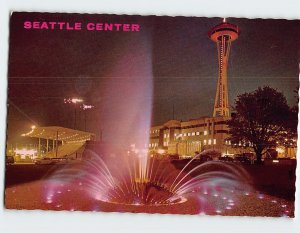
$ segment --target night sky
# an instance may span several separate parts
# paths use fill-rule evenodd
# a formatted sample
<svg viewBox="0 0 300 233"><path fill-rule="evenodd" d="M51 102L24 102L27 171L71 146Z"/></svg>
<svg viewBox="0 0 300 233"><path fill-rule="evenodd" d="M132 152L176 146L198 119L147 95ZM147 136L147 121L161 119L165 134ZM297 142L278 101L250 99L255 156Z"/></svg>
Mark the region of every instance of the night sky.
<svg viewBox="0 0 300 233"><path fill-rule="evenodd" d="M222 22L220 18L133 16L74 14L57 14L13 13L10 22L9 75L9 91L8 141L17 141L17 136L29 130L32 124L43 126L59 125L66 127L73 127L74 111L73 107L62 104L65 97L83 97L86 102L95 106L87 115L87 130L97 133L101 130L109 135L107 112L117 115L122 113L118 107L114 108L121 100L126 101L127 92L121 88L143 82L145 76L153 76L153 90L149 86L149 93L145 94L153 102L151 126L161 124L173 118L173 104L175 119L185 120L212 115L217 79L218 68L216 44L208 38L207 33L212 27ZM260 86L268 85L283 92L291 106L296 103L294 91L298 86L300 47L300 20L281 20L243 19L227 18L228 22L238 25L241 31L240 37L232 43L230 54L228 71L229 101L232 106L238 94L254 90ZM23 21L39 21L100 22L138 23L142 26L140 32L74 31L46 30L23 30ZM78 128L83 129L84 116L83 112L78 111ZM128 108L132 107L128 101Z"/></svg>

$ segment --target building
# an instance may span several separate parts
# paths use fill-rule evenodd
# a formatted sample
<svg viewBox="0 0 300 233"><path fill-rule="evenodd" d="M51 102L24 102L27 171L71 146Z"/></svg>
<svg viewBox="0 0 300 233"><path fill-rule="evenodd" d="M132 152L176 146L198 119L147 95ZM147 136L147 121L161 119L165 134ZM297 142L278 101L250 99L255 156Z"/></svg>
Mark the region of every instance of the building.
<svg viewBox="0 0 300 233"><path fill-rule="evenodd" d="M148 148L150 152L172 155L178 155L181 157L192 157L196 155L196 153L211 150L221 155L228 155L232 156L236 154L253 154L253 151L246 147L242 147L242 145L233 145L228 138L229 136L226 121L230 119L230 117L202 117L197 119L193 119L186 121L170 120L162 125L156 126L150 128L150 136ZM280 158L296 158L297 148L291 147L279 147L269 150L264 155L265 158L272 157L273 152Z"/></svg>
<svg viewBox="0 0 300 233"><path fill-rule="evenodd" d="M37 158L41 157L56 158L81 158L86 145L86 141L93 141L95 138L95 134L88 132L71 129L58 126L39 127L33 126L30 131L21 135L24 137L37 139L38 143L37 147L34 153L35 155L30 157ZM16 156L21 156L21 154L25 155L25 156L29 154L29 152L33 155L32 150L28 150L28 148L16 148L15 153Z"/></svg>
<svg viewBox="0 0 300 233"><path fill-rule="evenodd" d="M196 152L200 152L209 149L215 150L223 154L227 154L233 152L229 142L227 142L228 130L226 122L229 118L227 117L201 117L201 118L184 121L171 120L162 125L150 128L149 150L157 152L161 150L169 154L177 154L181 156L194 156Z"/></svg>

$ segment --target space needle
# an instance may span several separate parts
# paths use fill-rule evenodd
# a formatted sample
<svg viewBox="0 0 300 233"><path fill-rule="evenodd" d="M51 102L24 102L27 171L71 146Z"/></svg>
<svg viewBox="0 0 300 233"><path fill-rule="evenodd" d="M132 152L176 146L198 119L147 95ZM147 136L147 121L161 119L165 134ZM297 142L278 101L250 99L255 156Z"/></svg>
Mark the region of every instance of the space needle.
<svg viewBox="0 0 300 233"><path fill-rule="evenodd" d="M218 57L219 68L218 73L218 81L216 94L214 106L213 117L221 116L224 117L230 117L228 97L227 73L227 69L229 57L231 42L237 39L240 33L239 28L235 25L228 23L225 18L224 18L222 23L212 28L208 33L210 39L217 43Z"/></svg>

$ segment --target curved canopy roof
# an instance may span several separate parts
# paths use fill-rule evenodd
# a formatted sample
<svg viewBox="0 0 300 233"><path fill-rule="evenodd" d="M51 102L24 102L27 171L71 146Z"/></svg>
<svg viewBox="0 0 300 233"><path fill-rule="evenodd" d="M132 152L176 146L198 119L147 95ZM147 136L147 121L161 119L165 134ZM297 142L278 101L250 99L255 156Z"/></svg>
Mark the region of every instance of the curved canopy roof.
<svg viewBox="0 0 300 233"><path fill-rule="evenodd" d="M58 126L38 127L33 126L30 132L22 134L22 136L37 138L46 139L56 140L69 142L84 141L90 140L94 138L95 134L88 132L71 129Z"/></svg>

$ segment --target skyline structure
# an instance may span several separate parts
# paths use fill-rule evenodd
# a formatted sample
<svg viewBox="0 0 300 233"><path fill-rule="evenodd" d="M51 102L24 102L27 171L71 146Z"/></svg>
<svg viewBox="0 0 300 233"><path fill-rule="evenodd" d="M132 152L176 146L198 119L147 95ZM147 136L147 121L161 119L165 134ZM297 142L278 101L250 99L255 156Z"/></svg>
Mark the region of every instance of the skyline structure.
<svg viewBox="0 0 300 233"><path fill-rule="evenodd" d="M240 33L239 28L235 25L228 23L225 18L224 18L222 23L214 27L210 30L208 34L211 40L213 40L217 44L219 68L218 73L218 79L216 95L215 100L213 113L213 117L221 116L224 117L228 117L230 116L228 96L227 74L227 70L229 57L230 52L231 42L237 39Z"/></svg>

